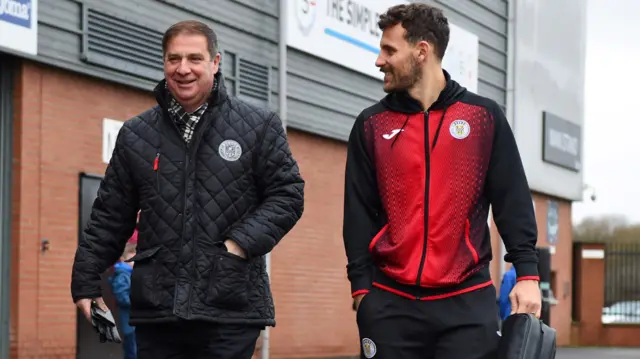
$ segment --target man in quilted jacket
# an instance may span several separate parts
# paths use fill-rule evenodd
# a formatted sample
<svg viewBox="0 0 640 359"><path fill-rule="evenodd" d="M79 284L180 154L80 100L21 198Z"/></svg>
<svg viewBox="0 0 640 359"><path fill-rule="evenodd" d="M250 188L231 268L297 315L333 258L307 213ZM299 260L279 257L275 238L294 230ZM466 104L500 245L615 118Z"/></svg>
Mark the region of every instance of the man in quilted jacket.
<svg viewBox="0 0 640 359"><path fill-rule="evenodd" d="M131 278L131 303L130 324L136 327L137 359L189 358L248 359L253 355L257 338L264 326L275 326L274 306L264 258L295 225L303 213L304 182L292 154L280 118L271 111L237 99L227 92L219 68L221 57L217 50L217 35L205 24L195 21L184 21L171 26L165 33L162 41L165 78L159 82L154 91L158 105L125 122L118 135L113 153L98 191L91 215L76 252L72 273L71 292L74 301L88 319L92 301L106 309L102 299L100 276L121 254L136 225L136 214L140 210L137 252L130 260L135 263Z"/></svg>

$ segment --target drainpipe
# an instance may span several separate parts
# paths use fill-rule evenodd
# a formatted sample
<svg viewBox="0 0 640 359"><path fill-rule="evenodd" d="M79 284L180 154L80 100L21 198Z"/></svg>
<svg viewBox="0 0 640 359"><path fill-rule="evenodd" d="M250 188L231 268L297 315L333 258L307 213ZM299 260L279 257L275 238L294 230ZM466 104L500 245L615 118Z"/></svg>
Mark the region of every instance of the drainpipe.
<svg viewBox="0 0 640 359"><path fill-rule="evenodd" d="M279 88L278 92L279 100L279 115L281 119L283 127L286 133L287 125L287 57L287 10L287 0L279 0L279 63L278 67L279 81ZM262 334L262 338L260 359L269 359L270 353L270 327L266 326ZM267 274L271 281L271 253L267 253L265 257Z"/></svg>
<svg viewBox="0 0 640 359"><path fill-rule="evenodd" d="M516 65L517 63L516 58L517 36L516 38L517 22L517 0L508 0L507 45L507 72L506 111L506 116L510 121L512 130L515 136L516 128L516 113L515 109L516 105L516 87L515 83ZM501 280L506 271L507 265L504 259L506 253L506 249L502 240L500 240L501 247L500 254L500 267L499 280Z"/></svg>
<svg viewBox="0 0 640 359"><path fill-rule="evenodd" d="M13 118L14 74L18 73L17 62L12 58L0 55L0 184L0 359L8 359L10 342L10 312L11 298L10 294L11 266L12 259L11 254L11 189L12 169L11 165L12 159Z"/></svg>

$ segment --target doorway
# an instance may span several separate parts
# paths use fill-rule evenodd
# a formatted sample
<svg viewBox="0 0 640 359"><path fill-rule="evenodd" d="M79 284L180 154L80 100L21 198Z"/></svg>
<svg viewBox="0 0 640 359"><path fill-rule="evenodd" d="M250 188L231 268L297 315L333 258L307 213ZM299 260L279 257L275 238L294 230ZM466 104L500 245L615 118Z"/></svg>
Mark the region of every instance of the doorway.
<svg viewBox="0 0 640 359"><path fill-rule="evenodd" d="M83 314L78 309L77 314L77 359L121 359L123 355L121 344L111 343L100 343L98 335L90 323L85 319ZM79 180L79 227L78 240L79 240L90 217L92 206L97 194L102 177L100 176L81 173ZM119 322L119 316L112 291L107 278L111 275L112 271L109 270L102 275L102 292L105 302L112 312L120 331L121 326Z"/></svg>

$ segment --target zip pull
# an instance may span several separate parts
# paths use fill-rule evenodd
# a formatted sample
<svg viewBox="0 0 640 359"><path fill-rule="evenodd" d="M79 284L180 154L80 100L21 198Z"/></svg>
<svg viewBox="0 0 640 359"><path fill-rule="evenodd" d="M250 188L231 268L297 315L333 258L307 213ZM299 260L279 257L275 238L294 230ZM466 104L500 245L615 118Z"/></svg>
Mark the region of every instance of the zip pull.
<svg viewBox="0 0 640 359"><path fill-rule="evenodd" d="M158 151L154 160L153 168L155 173L157 189L158 193L160 193L160 181L158 172L159 166L160 151L158 149Z"/></svg>

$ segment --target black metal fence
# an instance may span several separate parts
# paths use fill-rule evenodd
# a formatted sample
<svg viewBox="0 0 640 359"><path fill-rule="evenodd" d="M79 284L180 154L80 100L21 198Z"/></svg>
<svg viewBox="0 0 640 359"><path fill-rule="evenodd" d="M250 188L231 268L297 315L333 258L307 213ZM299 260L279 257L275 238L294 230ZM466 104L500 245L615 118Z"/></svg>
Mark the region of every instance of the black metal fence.
<svg viewBox="0 0 640 359"><path fill-rule="evenodd" d="M640 242L636 243L614 243L606 243L605 252L605 307L603 308L602 319L603 323L608 324L640 324Z"/></svg>

